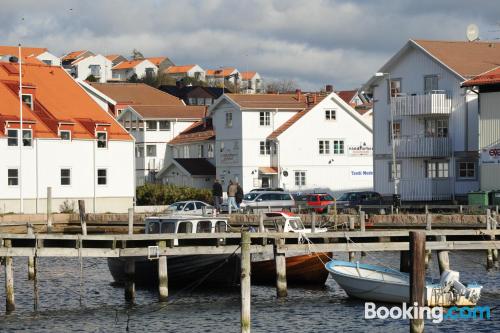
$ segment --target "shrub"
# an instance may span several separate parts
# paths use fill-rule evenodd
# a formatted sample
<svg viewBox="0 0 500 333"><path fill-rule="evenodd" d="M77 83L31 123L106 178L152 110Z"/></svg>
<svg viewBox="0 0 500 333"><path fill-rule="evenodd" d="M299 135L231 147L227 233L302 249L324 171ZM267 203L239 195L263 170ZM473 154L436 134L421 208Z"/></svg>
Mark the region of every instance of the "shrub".
<svg viewBox="0 0 500 333"><path fill-rule="evenodd" d="M155 184L145 184L145 185L137 187L136 191L137 205L168 205L177 201L194 200L198 200L210 203L212 202L212 195L210 189L202 189L187 187L182 187L173 185Z"/></svg>
<svg viewBox="0 0 500 333"><path fill-rule="evenodd" d="M74 201L65 200L59 207L60 213L68 213L68 214L76 212L75 211L75 205Z"/></svg>

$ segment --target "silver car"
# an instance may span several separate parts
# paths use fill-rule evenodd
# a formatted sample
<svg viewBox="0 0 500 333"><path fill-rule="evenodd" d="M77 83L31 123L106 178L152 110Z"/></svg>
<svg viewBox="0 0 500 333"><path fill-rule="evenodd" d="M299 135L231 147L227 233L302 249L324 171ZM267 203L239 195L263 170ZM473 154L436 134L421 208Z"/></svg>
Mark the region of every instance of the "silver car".
<svg viewBox="0 0 500 333"><path fill-rule="evenodd" d="M247 193L244 197L240 207L243 211L247 211L251 212L257 209L271 208L275 208L279 210L286 208L289 209L295 206L295 202L291 194L287 192L277 191L257 192L253 192Z"/></svg>
<svg viewBox="0 0 500 333"><path fill-rule="evenodd" d="M166 212L167 214L184 215L202 215L204 211L206 215L207 214L213 214L213 206L201 201L191 200L193 201L184 201L176 202L167 207Z"/></svg>

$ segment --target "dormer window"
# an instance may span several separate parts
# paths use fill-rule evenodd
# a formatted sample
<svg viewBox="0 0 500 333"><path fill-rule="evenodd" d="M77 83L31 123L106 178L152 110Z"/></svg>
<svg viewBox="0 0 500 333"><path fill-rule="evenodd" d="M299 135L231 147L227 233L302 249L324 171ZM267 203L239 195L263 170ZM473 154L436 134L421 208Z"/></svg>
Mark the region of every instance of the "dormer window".
<svg viewBox="0 0 500 333"><path fill-rule="evenodd" d="M31 94L22 94L22 101L27 105L33 110L33 99Z"/></svg>
<svg viewBox="0 0 500 333"><path fill-rule="evenodd" d="M61 130L59 133L60 139L63 140L71 140L71 131L67 130Z"/></svg>
<svg viewBox="0 0 500 333"><path fill-rule="evenodd" d="M107 148L107 132L97 132L97 148Z"/></svg>

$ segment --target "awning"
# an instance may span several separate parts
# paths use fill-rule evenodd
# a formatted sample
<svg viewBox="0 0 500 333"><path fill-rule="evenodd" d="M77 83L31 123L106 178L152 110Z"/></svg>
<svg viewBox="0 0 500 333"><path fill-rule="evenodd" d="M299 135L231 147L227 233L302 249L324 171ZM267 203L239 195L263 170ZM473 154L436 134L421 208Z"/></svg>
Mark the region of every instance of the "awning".
<svg viewBox="0 0 500 333"><path fill-rule="evenodd" d="M259 167L259 172L260 174L269 175L273 175L278 174L278 169L275 167Z"/></svg>

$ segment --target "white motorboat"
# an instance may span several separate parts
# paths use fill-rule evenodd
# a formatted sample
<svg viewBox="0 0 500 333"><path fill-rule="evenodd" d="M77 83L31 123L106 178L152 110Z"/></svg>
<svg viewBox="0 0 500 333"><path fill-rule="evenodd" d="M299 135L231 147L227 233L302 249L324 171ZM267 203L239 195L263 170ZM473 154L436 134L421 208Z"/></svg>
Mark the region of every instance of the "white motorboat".
<svg viewBox="0 0 500 333"><path fill-rule="evenodd" d="M410 301L410 282L409 274L405 273L389 268L356 262L350 262L333 260L327 263L325 267L330 273L333 279L342 287L349 296L366 300L393 303L401 303ZM435 283L429 280L426 281L426 305L431 306L464 306L475 305L479 299L482 286L475 284L469 284L466 286L459 282L459 273L454 271L447 270L443 273L439 282Z"/></svg>

